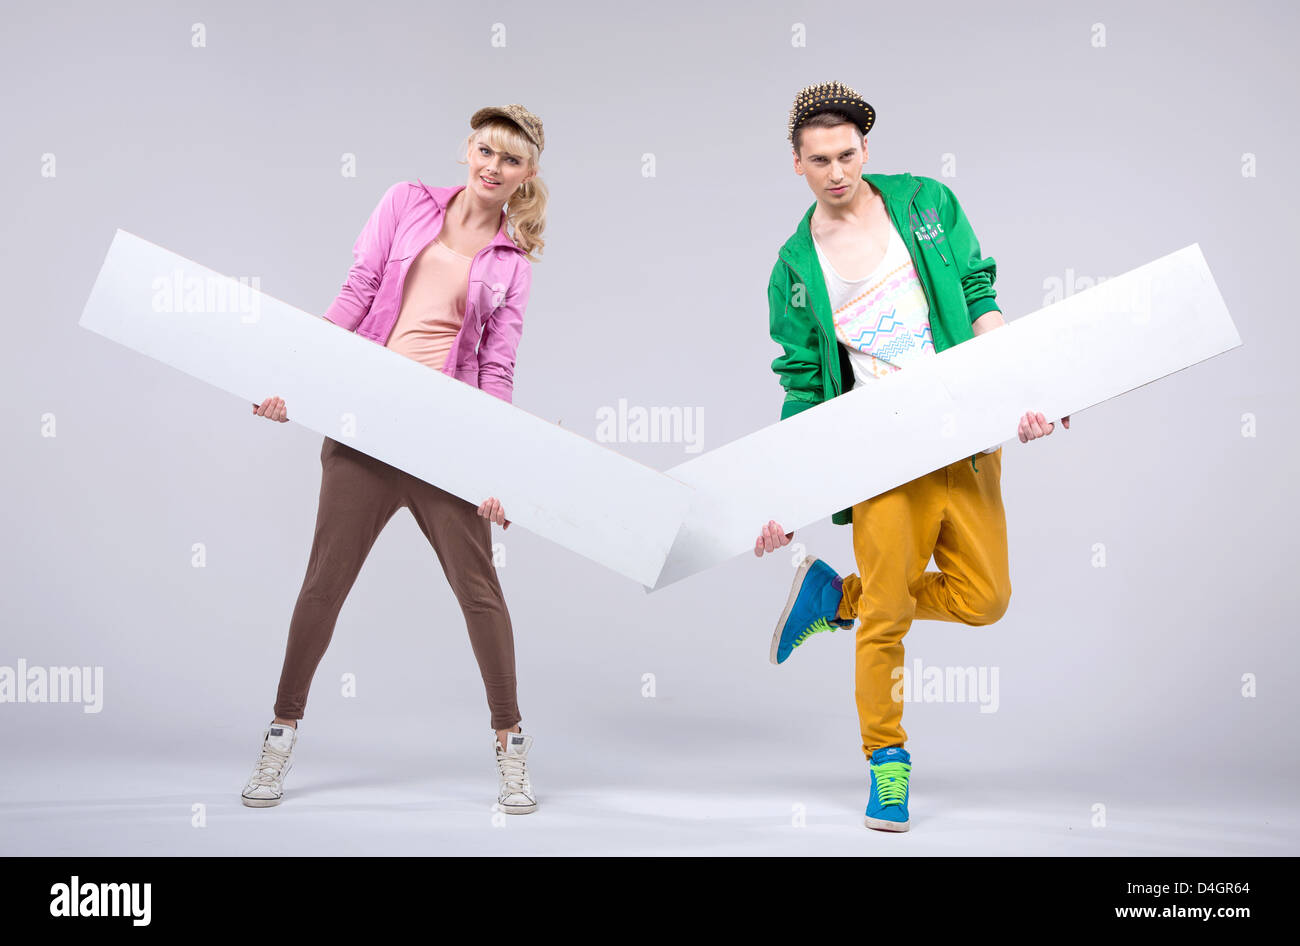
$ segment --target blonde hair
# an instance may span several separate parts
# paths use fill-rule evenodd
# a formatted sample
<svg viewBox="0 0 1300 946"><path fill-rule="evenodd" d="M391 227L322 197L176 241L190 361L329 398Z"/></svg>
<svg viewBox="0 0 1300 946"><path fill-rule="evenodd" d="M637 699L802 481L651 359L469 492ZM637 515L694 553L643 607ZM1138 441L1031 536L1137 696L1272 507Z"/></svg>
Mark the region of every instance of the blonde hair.
<svg viewBox="0 0 1300 946"><path fill-rule="evenodd" d="M543 232L549 191L539 175L521 183L506 203L506 214L511 230L511 237L532 262L541 254L544 246ZM481 139L494 150L526 159L529 170L538 170L540 152L537 147L513 122L494 116L469 134L464 141L466 150L477 139ZM458 163L467 164L467 159Z"/></svg>

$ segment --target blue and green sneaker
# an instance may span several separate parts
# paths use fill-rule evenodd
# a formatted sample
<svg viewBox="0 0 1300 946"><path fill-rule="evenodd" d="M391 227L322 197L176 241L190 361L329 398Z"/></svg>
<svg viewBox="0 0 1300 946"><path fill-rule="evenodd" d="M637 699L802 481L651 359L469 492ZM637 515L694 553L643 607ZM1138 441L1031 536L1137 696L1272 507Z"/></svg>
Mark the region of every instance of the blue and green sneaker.
<svg viewBox="0 0 1300 946"><path fill-rule="evenodd" d="M869 764L870 774L870 795L865 814L865 826L879 830L901 832L909 830L908 800L909 796L910 754L901 747L878 748L872 753Z"/></svg>
<svg viewBox="0 0 1300 946"><path fill-rule="evenodd" d="M820 559L807 557L797 571L786 607L776 625L770 648L770 659L773 664L783 663L797 647L814 634L853 626L853 620L838 618L838 608L842 598L842 580L832 568Z"/></svg>

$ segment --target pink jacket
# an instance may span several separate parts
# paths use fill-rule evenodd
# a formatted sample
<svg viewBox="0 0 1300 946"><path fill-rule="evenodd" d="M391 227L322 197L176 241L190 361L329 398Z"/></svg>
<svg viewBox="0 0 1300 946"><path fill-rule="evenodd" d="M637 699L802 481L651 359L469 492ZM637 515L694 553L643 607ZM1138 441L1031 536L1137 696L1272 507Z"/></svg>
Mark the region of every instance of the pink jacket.
<svg viewBox="0 0 1300 946"><path fill-rule="evenodd" d="M466 185L430 188L418 182L400 182L387 189L358 237L353 248L354 263L339 294L325 314L325 319L385 346L399 316L406 274L412 261L440 233L450 199ZM512 398L514 364L531 283L531 262L506 233L506 217L503 211L501 227L492 242L478 252L471 262L463 325L448 354L441 372L509 402Z"/></svg>

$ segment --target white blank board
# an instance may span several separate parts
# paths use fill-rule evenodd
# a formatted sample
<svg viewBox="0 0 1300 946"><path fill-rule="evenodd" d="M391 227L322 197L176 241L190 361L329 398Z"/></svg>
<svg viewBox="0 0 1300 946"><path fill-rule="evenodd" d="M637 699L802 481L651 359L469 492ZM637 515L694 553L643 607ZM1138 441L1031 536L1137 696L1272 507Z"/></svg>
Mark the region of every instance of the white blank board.
<svg viewBox="0 0 1300 946"><path fill-rule="evenodd" d="M512 522L655 589L750 551L762 525L772 518L795 530L1007 438L1027 409L1054 419L1088 408L1242 344L1198 245L1194 244L796 415L661 474L474 388L119 229L86 305L80 325L253 403L273 394L284 397L293 421L337 439L475 504L496 495ZM238 308L186 303L189 288L230 287ZM347 418L356 432L340 436Z"/></svg>
<svg viewBox="0 0 1300 946"><path fill-rule="evenodd" d="M1009 438L1026 410L1041 411L1050 421L1075 413L1241 345L1241 340L1197 243L967 341L669 470L668 474L693 488L690 509L655 588L660 587L752 550L763 525L773 518L790 532Z"/></svg>
<svg viewBox="0 0 1300 946"><path fill-rule="evenodd" d="M302 311L127 232L118 229L81 317L81 326L233 394L247 406L273 395L284 398L291 421L333 438L477 505L490 496L498 497L510 521L647 586L655 582L687 506L689 490L680 483L630 459L318 317Z"/></svg>

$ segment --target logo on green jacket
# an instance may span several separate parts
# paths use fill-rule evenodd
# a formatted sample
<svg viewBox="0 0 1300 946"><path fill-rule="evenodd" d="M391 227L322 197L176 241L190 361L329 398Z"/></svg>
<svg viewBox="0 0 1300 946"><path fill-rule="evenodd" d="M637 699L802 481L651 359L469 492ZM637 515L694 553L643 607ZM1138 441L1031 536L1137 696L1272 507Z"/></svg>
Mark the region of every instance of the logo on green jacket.
<svg viewBox="0 0 1300 946"><path fill-rule="evenodd" d="M920 214L914 211L910 213L910 225L918 242L930 240L937 246L946 244L946 237L937 210L932 208L920 209Z"/></svg>

